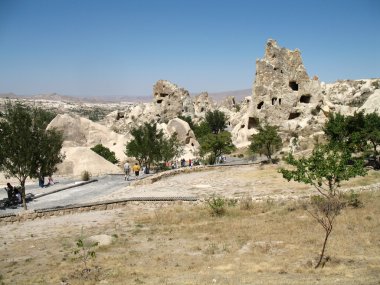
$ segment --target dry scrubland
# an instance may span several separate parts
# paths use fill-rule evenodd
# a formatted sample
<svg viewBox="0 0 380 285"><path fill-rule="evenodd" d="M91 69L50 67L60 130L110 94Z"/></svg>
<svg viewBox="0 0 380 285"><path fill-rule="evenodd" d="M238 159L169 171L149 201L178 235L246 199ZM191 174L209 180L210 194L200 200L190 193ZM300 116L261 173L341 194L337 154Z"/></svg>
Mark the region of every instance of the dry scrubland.
<svg viewBox="0 0 380 285"><path fill-rule="evenodd" d="M327 254L331 258L323 269L314 270L313 266L320 250L324 235L323 230L303 208L307 200L291 200L277 201L269 199L253 203L249 210L237 205L228 207L225 215L220 217L212 216L206 203L148 203L132 204L117 210L83 213L1 226L0 269L3 284L380 284L380 191L362 192L359 196L365 206L361 208L347 208L338 218L327 248ZM83 264L72 252L77 248L75 242L81 235L82 228L84 236L106 234L113 237L112 244L96 248L97 257L89 262L90 271L86 277L82 274ZM379 172L371 172L369 177L356 179L351 183L358 185L379 182ZM276 173L272 168L272 176Z"/></svg>

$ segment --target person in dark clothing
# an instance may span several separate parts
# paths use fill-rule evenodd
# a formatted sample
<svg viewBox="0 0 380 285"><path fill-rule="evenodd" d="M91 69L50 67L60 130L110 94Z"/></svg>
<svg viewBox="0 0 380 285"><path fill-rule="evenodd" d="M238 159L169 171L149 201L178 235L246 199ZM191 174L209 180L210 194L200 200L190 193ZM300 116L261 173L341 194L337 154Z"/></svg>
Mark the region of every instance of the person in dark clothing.
<svg viewBox="0 0 380 285"><path fill-rule="evenodd" d="M11 200L14 194L14 188L8 181L7 186L5 189L7 191L8 199Z"/></svg>

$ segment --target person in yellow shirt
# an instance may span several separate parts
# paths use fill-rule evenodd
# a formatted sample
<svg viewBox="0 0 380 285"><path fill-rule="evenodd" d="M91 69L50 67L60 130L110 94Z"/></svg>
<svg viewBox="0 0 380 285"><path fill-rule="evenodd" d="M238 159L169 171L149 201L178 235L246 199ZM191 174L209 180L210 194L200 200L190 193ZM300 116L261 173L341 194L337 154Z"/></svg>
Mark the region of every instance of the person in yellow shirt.
<svg viewBox="0 0 380 285"><path fill-rule="evenodd" d="M134 166L133 165L132 169L135 173L135 176L139 176L140 168L140 167L137 162L136 162Z"/></svg>

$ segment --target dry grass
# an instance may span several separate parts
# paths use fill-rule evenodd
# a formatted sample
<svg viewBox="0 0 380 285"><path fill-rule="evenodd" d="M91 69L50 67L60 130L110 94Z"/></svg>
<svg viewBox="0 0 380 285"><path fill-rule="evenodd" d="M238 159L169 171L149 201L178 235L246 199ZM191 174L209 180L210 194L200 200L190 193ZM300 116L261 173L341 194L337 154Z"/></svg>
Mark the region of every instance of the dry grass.
<svg viewBox="0 0 380 285"><path fill-rule="evenodd" d="M339 216L326 251L332 260L321 270L316 270L312 267L322 245L323 232L319 225L305 212L303 202L275 202L271 200L258 203L253 203L252 207L229 207L225 216L213 218L206 204L198 205L182 203L167 204L163 206L156 204L149 208L131 205L121 210L100 212L103 218L92 218L80 219L82 213L72 217L72 223L62 225L59 217L45 220L48 226L35 229L43 225L44 220L1 227L2 238L0 271L4 284L60 284L60 280L65 280L70 284L315 284L378 284L380 277L380 192L367 192L360 195L365 207L357 209L348 208ZM85 235L106 234L114 236L114 244L97 249L97 258L89 264L94 269L86 280L80 275L81 263L73 259L76 239L80 236L82 226ZM94 270L97 265L98 271Z"/></svg>

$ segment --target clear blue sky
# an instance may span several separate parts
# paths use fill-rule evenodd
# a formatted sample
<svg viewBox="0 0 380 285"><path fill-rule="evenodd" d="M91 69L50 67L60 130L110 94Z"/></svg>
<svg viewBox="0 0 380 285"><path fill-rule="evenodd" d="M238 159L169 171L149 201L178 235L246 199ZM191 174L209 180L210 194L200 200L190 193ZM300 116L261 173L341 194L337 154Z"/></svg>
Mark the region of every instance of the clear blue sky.
<svg viewBox="0 0 380 285"><path fill-rule="evenodd" d="M251 88L254 78L256 58L263 58L265 45L268 38L276 39L279 45L291 49L300 48L309 76L318 75L321 81L332 82L338 79L355 79L380 77L380 0L315 0L311 1L273 0L269 1L239 0L136 0L132 1L96 0L0 0L0 93L32 94L56 92L63 95L94 96L118 95L151 96L153 84L160 79L166 79L193 92L207 91L212 92Z"/></svg>

